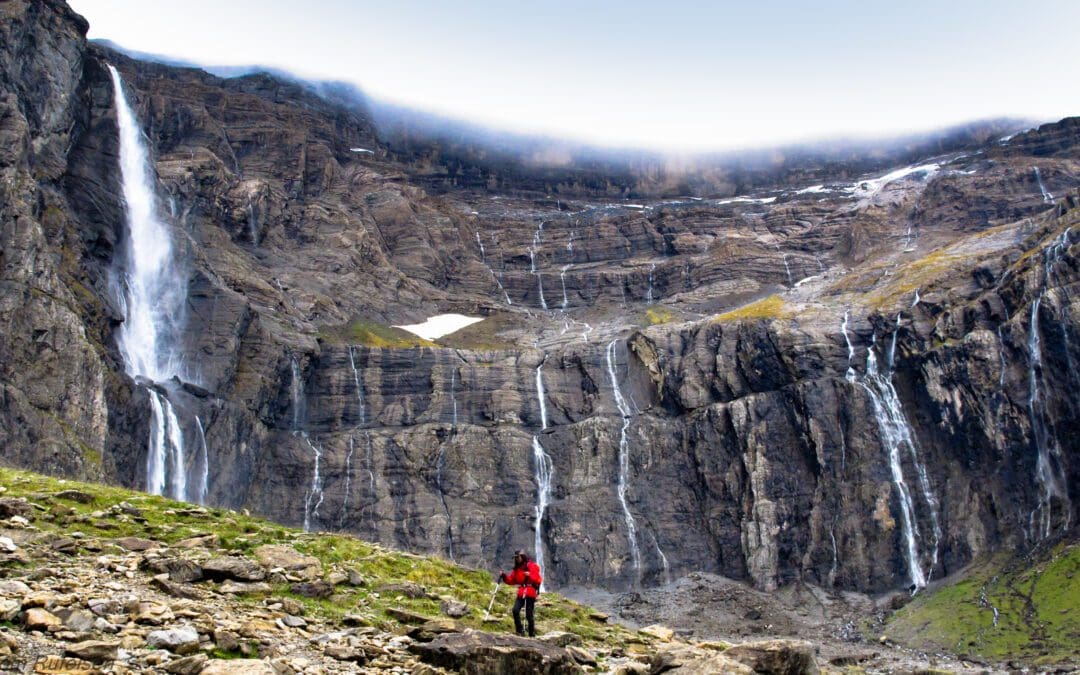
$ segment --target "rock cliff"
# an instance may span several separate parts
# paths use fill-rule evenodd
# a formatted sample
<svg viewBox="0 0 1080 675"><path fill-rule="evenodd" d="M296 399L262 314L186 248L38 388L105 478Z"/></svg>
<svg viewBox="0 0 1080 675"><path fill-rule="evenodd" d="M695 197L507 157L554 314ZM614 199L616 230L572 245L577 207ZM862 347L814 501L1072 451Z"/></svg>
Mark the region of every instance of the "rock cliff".
<svg viewBox="0 0 1080 675"><path fill-rule="evenodd" d="M59 1L0 4L0 235L2 240L0 444L10 465L146 488L154 400L164 396L176 412L172 428L188 450L172 468L196 482L203 473L208 504L250 509L287 524L351 531L376 542L483 566L539 541L553 587L656 585L693 571L723 574L768 589L802 580L839 589L874 591L917 585L957 570L977 555L1074 535L1077 496L1076 305L1080 126L1072 118L1005 139L966 137L909 165L859 176L865 161L765 173L735 196L623 200L603 189L568 188L504 174L491 188L424 181L424 157L393 145L360 101L261 73L225 80L197 70L139 61L85 41L86 23ZM115 66L150 151L156 196L185 284L180 375L162 383L133 380L116 345L124 307L126 230L113 85L106 66ZM485 319L430 343L390 327L451 311Z"/></svg>

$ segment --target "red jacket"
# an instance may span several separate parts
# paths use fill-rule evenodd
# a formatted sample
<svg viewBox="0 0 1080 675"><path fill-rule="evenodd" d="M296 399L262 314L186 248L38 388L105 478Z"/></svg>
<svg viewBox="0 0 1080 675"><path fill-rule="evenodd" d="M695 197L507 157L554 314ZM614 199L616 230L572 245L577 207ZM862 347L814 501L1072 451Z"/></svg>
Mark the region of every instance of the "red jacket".
<svg viewBox="0 0 1080 675"><path fill-rule="evenodd" d="M529 560L522 566L516 567L510 572L503 575L505 583L518 586L517 595L518 598L530 598L535 599L538 595L539 588L542 583L542 578L540 569L536 562Z"/></svg>

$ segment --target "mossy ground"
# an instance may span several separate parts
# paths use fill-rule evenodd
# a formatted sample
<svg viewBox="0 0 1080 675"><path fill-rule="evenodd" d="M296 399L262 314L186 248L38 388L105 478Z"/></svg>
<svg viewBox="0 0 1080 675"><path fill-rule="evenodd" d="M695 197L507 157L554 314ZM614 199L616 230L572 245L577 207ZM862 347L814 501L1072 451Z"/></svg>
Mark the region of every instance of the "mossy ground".
<svg viewBox="0 0 1080 675"><path fill-rule="evenodd" d="M346 534L303 532L240 513L202 507L114 487L62 480L0 467L0 484L7 488L4 497L23 497L49 510L36 516L33 524L41 530L61 534L82 533L81 543L93 538L103 542L126 536L144 537L167 543L199 535L216 534L223 549L246 553L265 543L287 544L304 553L320 558L325 571L344 566L355 568L367 580L363 587L342 586L333 598L315 600L292 595L287 584L273 587L273 595L293 597L304 604L308 614L332 620L350 614L381 630L399 632L404 628L384 611L392 606L435 618L441 615L439 601L431 598L409 598L395 592L379 592L379 587L406 582L421 584L433 596L449 596L469 604L469 613L457 621L464 625L496 632L513 630L509 609L513 601L512 589L501 587L492 614L498 622L483 622L484 613L495 587L491 572L464 568L442 559L394 551ZM540 632L565 631L578 634L586 645L601 649L625 646L634 636L626 629L590 618L591 609L552 593L544 593L538 603L537 619ZM103 518L92 514L106 510L122 501L135 507L142 515ZM56 497L57 492L73 489L93 495L93 503L85 504ZM80 550L79 555L95 556L100 554Z"/></svg>
<svg viewBox="0 0 1080 675"><path fill-rule="evenodd" d="M713 317L714 322L727 322L740 320L769 319L783 318L786 316L784 299L775 294Z"/></svg>
<svg viewBox="0 0 1080 675"><path fill-rule="evenodd" d="M327 342L336 343L343 343L381 348L408 348L421 346L432 347L439 346L434 342L421 338L402 329L363 319L356 319L348 324L341 326L324 327L320 330L319 337Z"/></svg>
<svg viewBox="0 0 1080 675"><path fill-rule="evenodd" d="M896 612L886 623L886 635L904 644L924 650L943 650L990 660L1024 659L1040 663L1080 662L1080 544L1059 544L1049 549L1027 557L1013 559L1004 554L971 566L960 579L919 595L910 603ZM995 626L994 607L999 612Z"/></svg>

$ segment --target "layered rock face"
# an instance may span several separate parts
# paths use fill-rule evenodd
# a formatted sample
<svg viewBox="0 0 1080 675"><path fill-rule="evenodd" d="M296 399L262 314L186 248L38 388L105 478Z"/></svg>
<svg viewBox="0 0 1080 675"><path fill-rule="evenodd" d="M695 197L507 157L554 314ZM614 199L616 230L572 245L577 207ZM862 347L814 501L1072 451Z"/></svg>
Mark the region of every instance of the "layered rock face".
<svg viewBox="0 0 1080 675"><path fill-rule="evenodd" d="M3 384L0 432L7 462L64 475L89 476L145 488L152 396L157 391L174 406L190 478L207 466L207 500L315 529L343 529L388 544L485 566L538 543L553 586L658 584L694 569L746 580L764 589L799 581L866 592L926 583L987 552L1072 535L1077 496L1074 309L1076 188L1080 183L1080 128L1071 120L852 180L850 168L815 169L820 185L789 184L792 173L742 196L611 202L601 191L539 194L532 179L507 192L457 189L433 196L422 188L420 160L385 145L366 110L262 74L225 80L197 71L139 62L85 43L85 24L59 3L6 3L0 58L3 212ZM180 378L148 385L127 378L117 345L125 240L113 91L106 64L117 67L150 146L160 207L188 282ZM428 345L402 346L387 325L413 323L447 311L484 316L484 321Z"/></svg>

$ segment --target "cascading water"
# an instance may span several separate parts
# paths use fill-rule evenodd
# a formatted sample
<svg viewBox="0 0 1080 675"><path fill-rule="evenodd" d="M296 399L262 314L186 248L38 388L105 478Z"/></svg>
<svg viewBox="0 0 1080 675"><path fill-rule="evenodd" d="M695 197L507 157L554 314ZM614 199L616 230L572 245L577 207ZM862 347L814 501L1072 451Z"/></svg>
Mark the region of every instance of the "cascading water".
<svg viewBox="0 0 1080 675"><path fill-rule="evenodd" d="M196 416L196 426L200 443L201 454L200 461L199 483L196 492L196 502L200 504L206 504L208 490L209 470L208 447L204 428L200 418Z"/></svg>
<svg viewBox="0 0 1080 675"><path fill-rule="evenodd" d="M349 441L349 449L346 456L345 477L345 485L343 495L341 514L339 518L339 529L343 526L348 510L352 478L352 461L354 454L355 447L355 442L354 438L350 436Z"/></svg>
<svg viewBox="0 0 1080 675"><path fill-rule="evenodd" d="M568 306L568 300L565 277L567 272L572 265L568 264L562 267L560 271L560 281L562 289L562 301L561 308L564 312Z"/></svg>
<svg viewBox="0 0 1080 675"><path fill-rule="evenodd" d="M635 575L635 582L640 582L641 570L641 555L638 544L636 522L630 511L626 497L626 493L629 470L629 449L628 432L631 422L631 410L619 387L615 366L615 353L617 340L612 340L606 347L606 361L608 373L611 381L615 403L622 420L619 443L617 495L623 512Z"/></svg>
<svg viewBox="0 0 1080 675"><path fill-rule="evenodd" d="M853 366L854 350L848 331L849 316L849 312L845 311L841 325L841 329L847 348L847 368L845 377L848 382L854 383L856 380L856 372Z"/></svg>
<svg viewBox="0 0 1080 675"><path fill-rule="evenodd" d="M920 459L912 430L903 412L899 397L892 383L892 370L895 353L895 332L888 356L888 367L883 373L879 369L873 345L867 350L866 373L857 383L870 395L882 442L888 456L893 483L897 490L900 505L902 530L905 546L905 553L911 584L917 589L924 587L932 574L938 558L938 547L941 537L936 498L932 491L926 470ZM928 509L932 539L927 571L923 571L923 560L918 546L922 538L916 519L915 502L904 476L901 452L906 449L916 473L919 486ZM846 338L847 313L842 328ZM900 314L897 315L897 331L900 325ZM854 374L849 367L849 382ZM851 353L849 341L849 359Z"/></svg>
<svg viewBox="0 0 1080 675"><path fill-rule="evenodd" d="M794 286L793 279L786 252L783 251L778 244L774 244L774 246L779 253L781 254L787 278L788 282L788 286Z"/></svg>
<svg viewBox="0 0 1080 675"><path fill-rule="evenodd" d="M436 472L435 481L440 501L444 514L446 522L447 550L448 557L451 561L455 561L454 552L453 532L451 515L446 501L443 480L443 476L445 468L445 444L440 444L439 451L436 460Z"/></svg>
<svg viewBox="0 0 1080 675"><path fill-rule="evenodd" d="M1040 171L1038 167L1034 167L1034 173L1044 202L1051 203L1054 201L1053 195L1047 191L1041 177Z"/></svg>
<svg viewBox="0 0 1080 675"><path fill-rule="evenodd" d="M537 488L537 499L534 513L535 517L534 528L534 551L535 559L544 574L546 571L544 567L543 521L546 510L551 501L554 473L553 460L546 452L541 443L538 435L534 434L532 440L534 478ZM548 427L548 421L546 401L546 393L543 381L542 370L544 358L535 370L535 380L541 418L541 429L545 431Z"/></svg>
<svg viewBox="0 0 1080 675"><path fill-rule="evenodd" d="M481 239L478 230L475 234L476 241L478 245L483 263L488 270L496 284L499 290L503 295L508 306L513 304L501 281L486 259L486 251Z"/></svg>
<svg viewBox="0 0 1080 675"><path fill-rule="evenodd" d="M651 263L648 278L648 287L646 299L646 303L651 305L654 301L654 274L656 266L655 263Z"/></svg>
<svg viewBox="0 0 1080 675"><path fill-rule="evenodd" d="M303 428L306 418L306 399L301 372L298 360L293 356L290 363L291 373L290 392L292 412L292 432L294 436L303 439L314 455L314 465L311 485L305 496L304 503L304 511L303 528L305 532L310 531L313 520L319 516L319 509L324 501L323 478L321 472L322 449L316 444L312 440Z"/></svg>
<svg viewBox="0 0 1080 675"><path fill-rule="evenodd" d="M1072 508L1067 489L1067 479L1064 473L1060 448L1047 426L1045 403L1040 387L1043 365L1042 344L1040 334L1040 308L1055 272L1055 266L1071 245L1071 228L1067 228L1045 248L1043 256L1043 273L1040 291L1032 303L1030 316L1028 345L1029 359L1028 377L1029 381L1028 408L1036 454L1036 479L1039 485L1039 501L1031 516L1031 526L1034 531L1035 520L1038 515L1038 532L1040 539L1049 536L1053 528L1053 501L1059 501L1063 513L1062 524L1064 530L1070 525Z"/></svg>
<svg viewBox="0 0 1080 675"><path fill-rule="evenodd" d="M349 346L348 350L349 360L354 382L358 409L358 422L361 427L366 424L366 406L362 381L359 369L357 368L353 346Z"/></svg>
<svg viewBox="0 0 1080 675"><path fill-rule="evenodd" d="M536 255L542 242L543 221L540 221L537 229L534 234L532 245L529 249L530 263L530 270L532 274L536 276L537 280L539 297L541 305L544 310L548 310L548 306L545 299L542 280L542 276L536 265Z"/></svg>
<svg viewBox="0 0 1080 675"><path fill-rule="evenodd" d="M173 404L159 386L177 377L181 369L179 338L186 295L186 280L175 265L169 228L159 218L148 152L143 142L141 128L123 93L123 84L117 69L108 65L113 84L119 141L119 153L126 226L125 262L118 297L125 317L118 334L118 344L128 375L148 390L152 416L147 457L147 490L154 494L164 494L168 488L171 497L186 501L187 471L183 432Z"/></svg>

